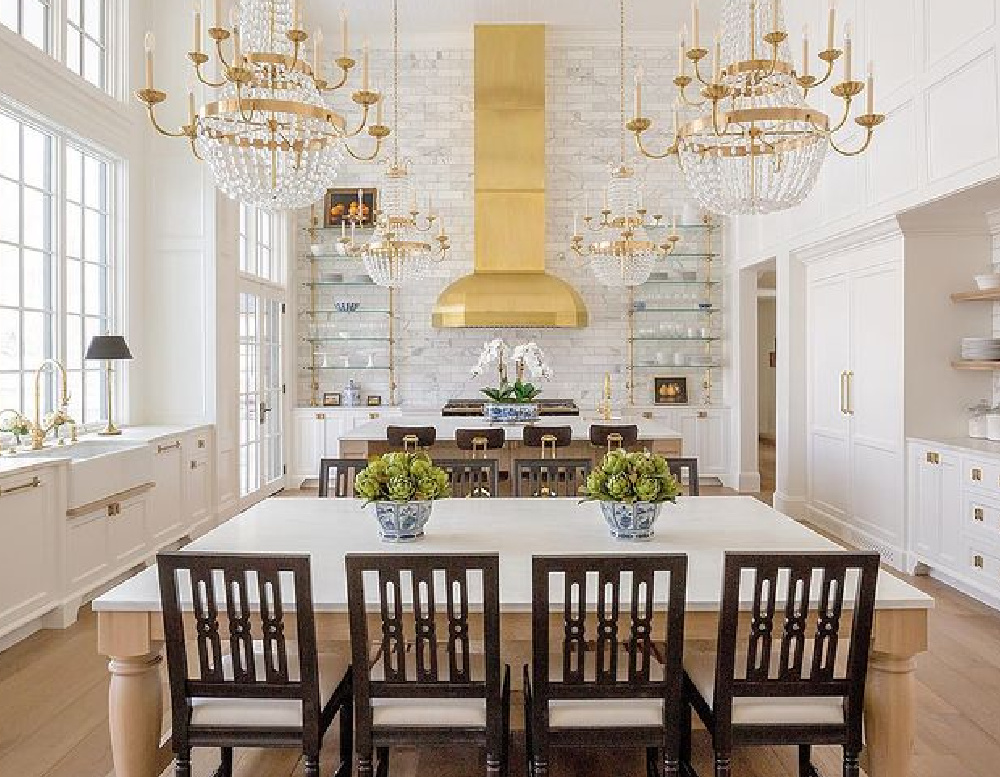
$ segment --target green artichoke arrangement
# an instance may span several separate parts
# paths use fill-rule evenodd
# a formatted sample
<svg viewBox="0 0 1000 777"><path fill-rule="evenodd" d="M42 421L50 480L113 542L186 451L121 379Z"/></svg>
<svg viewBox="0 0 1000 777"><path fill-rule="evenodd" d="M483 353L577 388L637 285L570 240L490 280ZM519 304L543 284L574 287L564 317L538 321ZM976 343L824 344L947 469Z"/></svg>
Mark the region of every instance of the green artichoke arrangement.
<svg viewBox="0 0 1000 777"><path fill-rule="evenodd" d="M369 502L382 501L404 502L413 501L429 501L451 496L450 480L447 473L442 469L434 466L429 456L424 453L405 453L397 452L385 454L379 458L372 460L366 468L357 474L354 485L355 493Z"/></svg>
<svg viewBox="0 0 1000 777"><path fill-rule="evenodd" d="M680 484L670 473L665 458L647 451L630 453L623 450L613 450L608 453L602 462L591 474L582 490L587 500L610 501L628 503L643 502L656 503L675 502L680 492Z"/></svg>

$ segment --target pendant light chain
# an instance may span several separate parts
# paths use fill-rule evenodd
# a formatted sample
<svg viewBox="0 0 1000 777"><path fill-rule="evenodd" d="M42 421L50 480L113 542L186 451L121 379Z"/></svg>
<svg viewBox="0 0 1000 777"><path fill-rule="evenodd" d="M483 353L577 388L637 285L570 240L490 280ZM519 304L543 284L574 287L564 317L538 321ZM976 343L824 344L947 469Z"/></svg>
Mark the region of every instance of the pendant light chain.
<svg viewBox="0 0 1000 777"><path fill-rule="evenodd" d="M399 96L399 55L398 32L398 0L393 0L393 51L394 55L393 66L393 126L396 130L394 134L394 162L397 167L399 164L399 129L398 118Z"/></svg>
<svg viewBox="0 0 1000 777"><path fill-rule="evenodd" d="M625 164L625 130L626 118L625 95L625 50L626 28L625 0L620 0L620 105L619 140L620 163L623 167ZM394 126L399 126L394 121Z"/></svg>

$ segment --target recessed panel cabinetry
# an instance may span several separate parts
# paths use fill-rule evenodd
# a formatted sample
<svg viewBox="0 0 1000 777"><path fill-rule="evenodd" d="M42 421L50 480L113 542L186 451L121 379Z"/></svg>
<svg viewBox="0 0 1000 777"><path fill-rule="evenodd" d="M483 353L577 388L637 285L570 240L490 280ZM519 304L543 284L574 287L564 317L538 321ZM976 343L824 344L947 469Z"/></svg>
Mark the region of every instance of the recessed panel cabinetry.
<svg viewBox="0 0 1000 777"><path fill-rule="evenodd" d="M909 563L911 569L927 568L931 574L994 606L1000 606L1000 461L1000 445L981 444L971 449L921 440L910 440L908 449L909 467L909 492L908 507L911 532Z"/></svg>
<svg viewBox="0 0 1000 777"><path fill-rule="evenodd" d="M152 481L155 485L151 495L150 524L149 528L151 539L154 545L163 546L181 537L186 530L184 503L181 497L184 461L185 457L182 449L182 439L180 435L173 438L151 442L154 449Z"/></svg>
<svg viewBox="0 0 1000 777"><path fill-rule="evenodd" d="M685 406L673 408L659 408L641 411L647 416L666 423L682 435L682 451L684 456L698 457L699 462L699 474L703 476L726 477L730 474L728 441L729 435L731 411L727 408L713 406L709 407Z"/></svg>
<svg viewBox="0 0 1000 777"><path fill-rule="evenodd" d="M294 455L291 469L295 485L318 477L320 459L327 457L338 457L340 453L340 437L359 425L381 417L400 416L403 412L398 408L300 408L293 411L294 445Z"/></svg>

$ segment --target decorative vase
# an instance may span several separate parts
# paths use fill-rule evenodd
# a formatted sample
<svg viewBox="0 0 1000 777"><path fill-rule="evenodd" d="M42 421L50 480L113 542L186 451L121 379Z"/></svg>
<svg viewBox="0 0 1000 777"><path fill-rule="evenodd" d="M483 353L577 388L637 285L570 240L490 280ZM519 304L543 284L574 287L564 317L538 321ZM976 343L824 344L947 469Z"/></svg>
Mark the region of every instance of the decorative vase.
<svg viewBox="0 0 1000 777"><path fill-rule="evenodd" d="M631 540L642 540L651 538L654 534L654 526L664 503L637 502L633 503L627 503L611 501L601 501L600 505L605 519L613 536L618 539Z"/></svg>
<svg viewBox="0 0 1000 777"><path fill-rule="evenodd" d="M380 538L387 542L401 542L414 541L424 535L424 528L430 517L434 501L412 501L406 502L384 501L375 501L374 505Z"/></svg>
<svg viewBox="0 0 1000 777"><path fill-rule="evenodd" d="M497 403L489 402L484 404L483 416L491 423L525 423L538 420L539 416L538 403Z"/></svg>

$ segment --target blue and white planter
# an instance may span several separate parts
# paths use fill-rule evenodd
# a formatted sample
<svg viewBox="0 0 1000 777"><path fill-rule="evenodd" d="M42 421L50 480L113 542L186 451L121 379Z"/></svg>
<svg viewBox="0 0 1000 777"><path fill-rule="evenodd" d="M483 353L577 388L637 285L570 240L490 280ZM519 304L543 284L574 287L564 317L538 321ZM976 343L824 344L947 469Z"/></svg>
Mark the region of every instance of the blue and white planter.
<svg viewBox="0 0 1000 777"><path fill-rule="evenodd" d="M638 502L628 503L609 501L601 501L600 505L605 519L613 536L618 539L629 540L644 540L654 537L654 525L663 507L663 503Z"/></svg>
<svg viewBox="0 0 1000 777"><path fill-rule="evenodd" d="M417 540L424 535L424 529L431 515L433 501L413 501L405 502L383 501L375 501L374 505L380 538L387 542L405 542Z"/></svg>
<svg viewBox="0 0 1000 777"><path fill-rule="evenodd" d="M539 416L539 406L535 403L485 403L484 408L484 416L490 423L525 423L538 420Z"/></svg>

